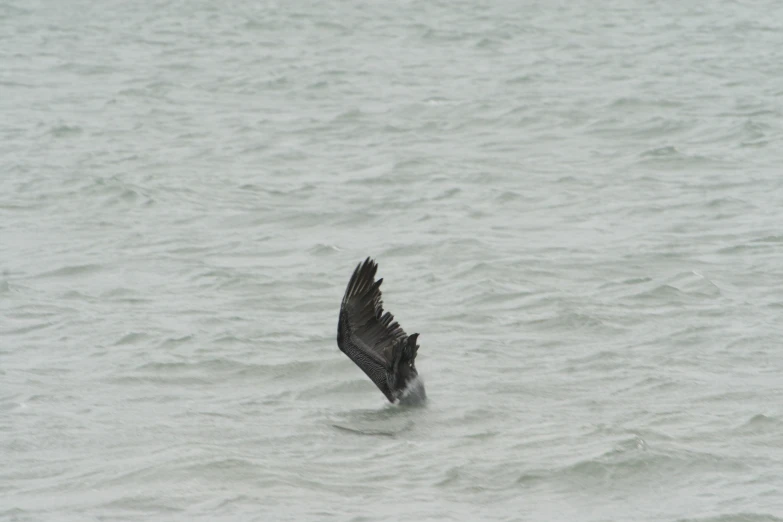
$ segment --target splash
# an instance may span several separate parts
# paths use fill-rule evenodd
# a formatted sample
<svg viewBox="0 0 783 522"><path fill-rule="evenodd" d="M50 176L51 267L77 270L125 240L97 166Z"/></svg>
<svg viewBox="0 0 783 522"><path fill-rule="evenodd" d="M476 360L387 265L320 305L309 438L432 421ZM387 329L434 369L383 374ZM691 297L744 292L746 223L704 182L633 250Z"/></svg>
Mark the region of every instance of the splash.
<svg viewBox="0 0 783 522"><path fill-rule="evenodd" d="M397 404L408 406L416 406L423 405L426 401L426 394L424 384L421 376L417 375L415 378L408 382L407 387L402 391Z"/></svg>

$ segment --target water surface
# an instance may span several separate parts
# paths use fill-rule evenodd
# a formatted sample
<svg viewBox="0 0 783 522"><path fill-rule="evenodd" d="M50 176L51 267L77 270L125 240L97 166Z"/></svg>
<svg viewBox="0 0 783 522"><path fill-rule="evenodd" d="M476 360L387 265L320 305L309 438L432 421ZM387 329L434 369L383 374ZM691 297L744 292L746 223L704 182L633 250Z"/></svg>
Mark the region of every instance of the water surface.
<svg viewBox="0 0 783 522"><path fill-rule="evenodd" d="M783 305L783 146L783 4L775 2L479 2L167 2L101 3L10 0L0 4L0 512L2 520L190 520L359 521L382 520L780 521L783 516L783 357L780 346ZM386 306L410 333L421 332L418 366L430 395L427 408L393 407L335 345L338 304L355 264L369 255L379 260Z"/></svg>

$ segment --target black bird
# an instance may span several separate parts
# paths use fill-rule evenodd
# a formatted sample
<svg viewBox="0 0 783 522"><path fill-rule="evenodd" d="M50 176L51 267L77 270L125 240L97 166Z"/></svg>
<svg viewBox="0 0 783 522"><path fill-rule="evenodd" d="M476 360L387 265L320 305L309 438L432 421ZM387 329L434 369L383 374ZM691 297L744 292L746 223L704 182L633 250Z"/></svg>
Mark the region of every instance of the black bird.
<svg viewBox="0 0 783 522"><path fill-rule="evenodd" d="M413 403L422 402L426 397L423 384L419 378L415 363L418 348L417 341L418 333L408 336L391 314L383 311L380 287L383 279L375 280L378 265L369 257L357 266L347 286L341 305L338 324L337 345L375 384L390 402Z"/></svg>

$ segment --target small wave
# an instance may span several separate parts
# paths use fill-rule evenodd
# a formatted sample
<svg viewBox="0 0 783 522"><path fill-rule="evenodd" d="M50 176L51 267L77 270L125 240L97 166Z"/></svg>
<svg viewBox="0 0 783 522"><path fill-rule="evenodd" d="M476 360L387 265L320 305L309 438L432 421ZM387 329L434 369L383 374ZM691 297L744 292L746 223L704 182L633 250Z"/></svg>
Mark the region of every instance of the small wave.
<svg viewBox="0 0 783 522"><path fill-rule="evenodd" d="M652 139L657 138L671 139L672 136L687 130L693 126L692 122L671 118L667 118L656 116L644 122L640 123L631 130L626 130L626 134L640 138ZM674 146L661 147L663 148L649 150L646 154L654 156L661 156L676 155L680 153Z"/></svg>
<svg viewBox="0 0 783 522"><path fill-rule="evenodd" d="M189 385L212 384L229 376L233 377L251 376L254 380L259 376L281 378L285 376L285 372L281 372L280 367L289 365L253 365L226 358L213 358L194 362L177 361L173 362L165 362L157 361L145 363L128 372L114 378L114 380L121 383L136 382L144 382ZM295 372L297 378L301 372Z"/></svg>
<svg viewBox="0 0 783 522"><path fill-rule="evenodd" d="M100 299L113 299L130 298L136 296L137 292L131 289L122 287L118 287L105 291L100 294Z"/></svg>
<svg viewBox="0 0 783 522"><path fill-rule="evenodd" d="M3 335L22 335L39 330L41 330L55 326L58 322L46 321L42 321L13 328L3 331Z"/></svg>
<svg viewBox="0 0 783 522"><path fill-rule="evenodd" d="M79 135L83 132L82 128L78 126L60 125L53 127L50 131L51 134L56 137L66 137Z"/></svg>
<svg viewBox="0 0 783 522"><path fill-rule="evenodd" d="M676 522L783 522L783 519L774 516L769 514L755 513L735 513L699 518L680 519Z"/></svg>
<svg viewBox="0 0 783 522"><path fill-rule="evenodd" d="M161 348L175 347L180 345L185 344L194 339L194 335L186 335L181 337L173 337L165 339L158 346Z"/></svg>
<svg viewBox="0 0 783 522"><path fill-rule="evenodd" d="M461 32L435 29L431 28L427 28L424 32L422 36L424 40L444 42L452 42L463 41L474 36L472 33L466 32Z"/></svg>
<svg viewBox="0 0 783 522"><path fill-rule="evenodd" d="M109 208L119 205L127 205L132 206L136 205L147 206L153 205L155 202L154 198L145 190L125 182L120 177L111 177L107 178L97 178L93 180L92 184L83 191L101 198L102 206Z"/></svg>
<svg viewBox="0 0 783 522"><path fill-rule="evenodd" d="M357 434L361 435L378 436L391 437L395 437L399 432L387 430L372 429L366 428L355 428L338 424L332 424L332 427L339 430Z"/></svg>
<svg viewBox="0 0 783 522"><path fill-rule="evenodd" d="M642 300L681 301L685 299L702 298L715 298L721 296L721 290L716 284L704 276L695 272L691 272L683 276L678 276L666 283L660 284L650 289L630 295L628 298Z"/></svg>
<svg viewBox="0 0 783 522"><path fill-rule="evenodd" d="M743 212L755 210L758 208L754 205L737 197L721 197L712 199L706 203L706 207L711 209L730 210L735 210L739 212Z"/></svg>
<svg viewBox="0 0 783 522"><path fill-rule="evenodd" d="M783 235L768 235L763 237L752 240L750 241L756 243L771 243L775 244L779 243L783 243Z"/></svg>
<svg viewBox="0 0 783 522"><path fill-rule="evenodd" d="M306 88L312 90L327 90L330 84L328 81L324 80L320 80L307 84Z"/></svg>
<svg viewBox="0 0 783 522"><path fill-rule="evenodd" d="M54 278L76 276L91 274L93 274L102 270L103 266L99 264L83 264L79 265L73 265L67 266L51 271L38 274L37 277L42 278Z"/></svg>
<svg viewBox="0 0 783 522"><path fill-rule="evenodd" d="M119 339L115 341L114 346L118 346L135 344L150 337L148 334L140 332L130 332L125 334Z"/></svg>
<svg viewBox="0 0 783 522"><path fill-rule="evenodd" d="M639 97L620 97L610 103L609 107L618 108L639 108L643 109L652 108L656 109L665 108L677 108L682 107L683 103L678 101L658 98L659 99L647 99Z"/></svg>
<svg viewBox="0 0 783 522"><path fill-rule="evenodd" d="M603 291L609 291L613 290L622 295L629 290L638 290L637 286L652 283L653 279L649 277L640 276L638 277L629 278L618 281L617 280L604 282L599 288Z"/></svg>
<svg viewBox="0 0 783 522"><path fill-rule="evenodd" d="M489 275L492 271L492 267L488 262L479 261L481 262L472 263L466 268L462 268L454 277L455 280L475 280L475 276L483 274ZM478 283L479 286L483 286L483 281Z"/></svg>
<svg viewBox="0 0 783 522"><path fill-rule="evenodd" d="M771 433L778 434L783 426L783 422L777 417L772 417L761 414L756 414L743 424L735 429L738 433L749 434L764 434Z"/></svg>
<svg viewBox="0 0 783 522"><path fill-rule="evenodd" d="M640 163L645 164L655 164L664 162L670 167L691 168L697 166L722 165L722 162L709 156L687 154L679 150L677 147L669 145L648 149L640 154Z"/></svg>
<svg viewBox="0 0 783 522"><path fill-rule="evenodd" d="M625 355L612 350L600 350L596 352L585 356L582 356L568 360L569 363L582 365L593 362L600 362L614 360L626 361Z"/></svg>
<svg viewBox="0 0 783 522"><path fill-rule="evenodd" d="M334 245L320 243L309 249L309 253L318 256L323 256L330 255L341 252L341 249Z"/></svg>
<svg viewBox="0 0 783 522"><path fill-rule="evenodd" d="M657 446L650 446L645 439L638 435L620 442L612 449L598 456L582 460L555 470L534 472L533 476L539 480L575 481L581 484L591 484L597 488L605 488L617 483L647 488L651 480L659 480L663 477L702 472L714 472L718 473L733 472L746 469L747 465L742 461L709 453L689 450L667 449ZM529 482L531 478L529 473L519 477L519 481Z"/></svg>
<svg viewBox="0 0 783 522"><path fill-rule="evenodd" d="M364 117L365 113L358 109L350 109L340 113L331 120L336 123L355 122L361 121Z"/></svg>
<svg viewBox="0 0 783 522"><path fill-rule="evenodd" d="M653 157L657 158L666 157L674 157L681 156L681 153L673 146L664 146L656 148L649 149L641 154L642 157Z"/></svg>
<svg viewBox="0 0 783 522"><path fill-rule="evenodd" d="M533 296L537 296L536 293L529 291L508 291L504 292L500 291L493 291L480 295L474 299L472 299L472 304L491 304L512 303Z"/></svg>
<svg viewBox="0 0 783 522"><path fill-rule="evenodd" d="M137 495L133 496L125 496L102 504L102 508L119 509L128 511L145 513L145 517L151 513L180 513L186 511L184 508L173 506L163 502L159 496L154 496Z"/></svg>
<svg viewBox="0 0 783 522"><path fill-rule="evenodd" d="M267 377L278 379L292 378L297 379L314 376L324 368L324 363L320 361L304 361L296 361L280 364L258 364L238 363L236 374L238 376L254 378ZM331 364L338 364L338 361L330 361Z"/></svg>
<svg viewBox="0 0 783 522"><path fill-rule="evenodd" d="M449 199L451 199L461 193L461 189L455 187L451 188L432 198L435 201L439 201Z"/></svg>
<svg viewBox="0 0 783 522"><path fill-rule="evenodd" d="M325 394L350 395L362 395L378 391L368 379L352 379L350 380L344 380L336 382L332 380L321 382L311 382L311 385L305 389L298 392L297 397L303 399L320 397Z"/></svg>
<svg viewBox="0 0 783 522"><path fill-rule="evenodd" d="M532 83L539 80L539 76L535 74L524 74L515 76L504 81L507 84L512 85L527 84Z"/></svg>
<svg viewBox="0 0 783 522"><path fill-rule="evenodd" d="M474 47L478 49L496 49L500 48L503 44L503 42L495 39L484 37L478 40L475 44Z"/></svg>
<svg viewBox="0 0 783 522"><path fill-rule="evenodd" d="M92 296L84 293L77 290L69 290L65 292L59 297L66 300L89 301L93 301L96 299Z"/></svg>
<svg viewBox="0 0 783 522"><path fill-rule="evenodd" d="M167 373L171 373L194 370L202 370L219 371L234 370L244 365L230 359L218 358L195 362L150 362L137 367L137 371L146 372Z"/></svg>
<svg viewBox="0 0 783 522"><path fill-rule="evenodd" d="M254 478L258 476L261 471L258 466L248 459L232 457L225 457L204 461L182 466L182 470L189 476L197 475L198 476L229 476L233 479L242 477L249 478Z"/></svg>
<svg viewBox="0 0 783 522"><path fill-rule="evenodd" d="M414 410L399 408L389 405L388 407L378 410L358 410L345 413L327 421L332 428L360 435L393 437L409 431L415 428L415 422L416 414Z"/></svg>
<svg viewBox="0 0 783 522"><path fill-rule="evenodd" d="M252 340L229 333L219 333L210 339L211 343L229 346L233 345L238 346L246 346L255 344L252 341Z"/></svg>
<svg viewBox="0 0 783 522"><path fill-rule="evenodd" d="M538 327L545 329L562 330L574 330L586 328L589 329L604 329L615 332L620 332L622 329L609 323L603 319L591 314L572 310L566 310L568 311L558 312L554 316L531 320L525 324Z"/></svg>
<svg viewBox="0 0 783 522"><path fill-rule="evenodd" d="M426 254L431 251L431 245L426 243L421 243L419 244L414 244L394 245L384 249L381 252L381 256L386 258L399 257L410 259L413 255Z"/></svg>
<svg viewBox="0 0 783 522"><path fill-rule="evenodd" d="M439 96L434 96L424 100L424 103L431 106L439 106L448 105L454 103L450 98Z"/></svg>
<svg viewBox="0 0 783 522"><path fill-rule="evenodd" d="M20 508L15 507L8 509L0 509L0 515L3 519L12 520L36 520L32 516L33 512L25 510Z"/></svg>
<svg viewBox="0 0 783 522"><path fill-rule="evenodd" d="M525 197L517 192L508 190L503 192L495 198L496 201L502 203L507 203L514 202L527 199Z"/></svg>

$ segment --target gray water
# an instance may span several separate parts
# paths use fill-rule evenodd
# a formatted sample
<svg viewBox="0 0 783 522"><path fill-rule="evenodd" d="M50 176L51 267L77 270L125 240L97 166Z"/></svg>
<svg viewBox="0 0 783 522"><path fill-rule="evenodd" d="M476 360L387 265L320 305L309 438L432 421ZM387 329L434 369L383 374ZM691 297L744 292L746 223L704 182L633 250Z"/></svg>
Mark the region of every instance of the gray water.
<svg viewBox="0 0 783 522"><path fill-rule="evenodd" d="M147 520L372 521L771 521L783 518L783 173L783 5L779 2L416 2L74 2L3 0L0 17L0 519L18 521ZM430 396L426 408L394 407L337 348L335 340L339 302L354 266L368 255L379 261L386 306L409 333L421 332L418 365Z"/></svg>

